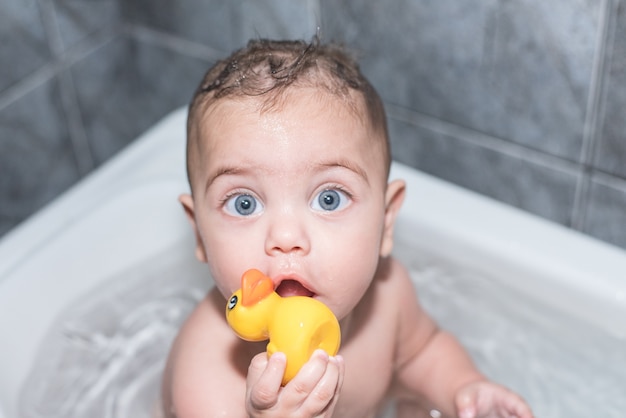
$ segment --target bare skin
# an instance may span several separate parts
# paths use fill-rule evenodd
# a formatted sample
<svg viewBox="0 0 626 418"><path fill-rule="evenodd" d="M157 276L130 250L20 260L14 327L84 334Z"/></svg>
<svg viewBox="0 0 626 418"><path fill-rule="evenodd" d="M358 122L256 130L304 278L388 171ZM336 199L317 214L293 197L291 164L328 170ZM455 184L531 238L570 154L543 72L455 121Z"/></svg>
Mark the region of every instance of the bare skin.
<svg viewBox="0 0 626 418"><path fill-rule="evenodd" d="M402 181L386 182L386 167L377 144L379 134L336 99L302 87L280 109L261 113L254 99L222 101L210 108L197 124L203 142L198 147L202 163L193 181L194 196L184 195L180 198L197 237L196 256L208 265L217 285L187 319L170 353L163 386L164 411L169 417L373 417L391 395L400 399L399 416L428 416L426 411L437 408L445 417L533 417L528 407L516 394L482 377L456 339L440 329L421 307L406 269L390 255L393 244L393 225L406 191ZM240 273L254 266L273 278L278 292L284 280L294 281L313 297L325 303L341 321L342 347L335 358L316 352L296 377L285 386L280 386L285 359L280 353L267 359L265 344L241 341L226 324L224 313L227 297L239 287ZM320 196L330 194L336 205L326 207ZM242 197L247 205L239 206Z"/></svg>

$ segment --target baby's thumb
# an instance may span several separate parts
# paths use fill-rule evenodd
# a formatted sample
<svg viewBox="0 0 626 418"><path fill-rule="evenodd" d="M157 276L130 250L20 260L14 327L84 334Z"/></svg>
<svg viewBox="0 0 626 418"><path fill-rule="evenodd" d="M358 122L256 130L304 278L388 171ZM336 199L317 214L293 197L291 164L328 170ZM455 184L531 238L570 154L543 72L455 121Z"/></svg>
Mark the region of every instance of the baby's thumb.
<svg viewBox="0 0 626 418"><path fill-rule="evenodd" d="M478 389L476 385L472 385L470 384L461 389L457 394L455 401L457 412L459 418L475 418L477 413L477 403Z"/></svg>

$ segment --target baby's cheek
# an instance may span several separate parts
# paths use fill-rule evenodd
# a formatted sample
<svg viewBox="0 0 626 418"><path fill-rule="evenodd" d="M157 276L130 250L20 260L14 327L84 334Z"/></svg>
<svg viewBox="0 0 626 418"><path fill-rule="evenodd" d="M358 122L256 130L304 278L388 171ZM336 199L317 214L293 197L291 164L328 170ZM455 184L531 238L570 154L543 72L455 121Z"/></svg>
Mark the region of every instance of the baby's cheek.
<svg viewBox="0 0 626 418"><path fill-rule="evenodd" d="M370 285L374 276L374 272L370 269L361 271L357 269L349 274L344 275L342 279L336 283L334 285L330 292L330 298L333 299L327 303L329 307L337 317L340 320L347 316L356 306L362 299Z"/></svg>
<svg viewBox="0 0 626 418"><path fill-rule="evenodd" d="M245 269L240 271L236 268L232 268L234 263L225 263L225 265L217 263L214 259L210 258L208 259L209 273L217 287L225 298L229 298L241 285L240 278L242 273Z"/></svg>

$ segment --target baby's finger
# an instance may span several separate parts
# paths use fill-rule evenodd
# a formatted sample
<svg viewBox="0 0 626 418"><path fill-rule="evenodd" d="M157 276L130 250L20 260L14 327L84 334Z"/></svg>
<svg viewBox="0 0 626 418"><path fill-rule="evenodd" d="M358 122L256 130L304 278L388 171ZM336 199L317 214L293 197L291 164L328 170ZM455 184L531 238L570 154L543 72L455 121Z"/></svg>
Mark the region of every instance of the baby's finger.
<svg viewBox="0 0 626 418"><path fill-rule="evenodd" d="M459 418L476 418L478 411L478 399L480 384L470 384L461 389L457 394L455 401L457 411Z"/></svg>
<svg viewBox="0 0 626 418"><path fill-rule="evenodd" d="M532 412L524 400L516 394L502 386L484 381L470 384L460 390L456 397L456 405L459 418L473 418L498 416L516 418L533 418Z"/></svg>
<svg viewBox="0 0 626 418"><path fill-rule="evenodd" d="M502 414L505 415L518 418L533 418L532 412L530 408L527 404L519 395L510 392L510 396L505 399Z"/></svg>
<svg viewBox="0 0 626 418"><path fill-rule="evenodd" d="M253 358L249 367L247 378L247 393L246 400L248 412L271 409L278 401L280 387L286 364L286 358L284 354L276 352L268 359L266 353L260 353Z"/></svg>
<svg viewBox="0 0 626 418"><path fill-rule="evenodd" d="M325 412L331 413L337 400L343 378L343 371L344 369L342 357L327 357L323 360L327 360L325 369L304 401L299 409L307 416L311 416L326 415ZM310 376L313 382L313 376L319 376L312 371Z"/></svg>
<svg viewBox="0 0 626 418"><path fill-rule="evenodd" d="M339 399L340 394L343 383L344 376L345 372L345 365L344 360L342 356L337 356L335 357L331 357L330 361L329 368L334 364L336 364L338 371L338 378L335 387L334 393L330 403L322 412L324 416L332 416L333 410Z"/></svg>
<svg viewBox="0 0 626 418"><path fill-rule="evenodd" d="M285 387L282 395L284 401L288 402L292 408L299 408L309 396L325 373L329 362L329 356L325 351L317 349L313 354L307 363L305 363L296 375Z"/></svg>

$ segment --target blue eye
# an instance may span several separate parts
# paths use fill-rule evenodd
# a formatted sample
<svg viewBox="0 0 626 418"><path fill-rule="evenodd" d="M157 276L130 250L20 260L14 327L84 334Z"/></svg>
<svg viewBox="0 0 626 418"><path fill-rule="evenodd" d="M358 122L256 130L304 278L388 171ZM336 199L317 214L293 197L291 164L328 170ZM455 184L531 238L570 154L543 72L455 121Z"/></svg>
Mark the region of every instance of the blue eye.
<svg viewBox="0 0 626 418"><path fill-rule="evenodd" d="M349 199L347 195L343 192L338 190L332 189L328 189L319 193L314 200L312 204L313 209L317 210L326 211L336 211L342 209L349 203Z"/></svg>
<svg viewBox="0 0 626 418"><path fill-rule="evenodd" d="M233 196L226 201L225 207L227 211L231 214L239 216L249 216L259 212L262 208L262 205L258 202L256 198L249 194L240 194Z"/></svg>

